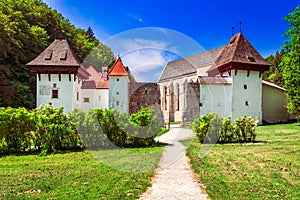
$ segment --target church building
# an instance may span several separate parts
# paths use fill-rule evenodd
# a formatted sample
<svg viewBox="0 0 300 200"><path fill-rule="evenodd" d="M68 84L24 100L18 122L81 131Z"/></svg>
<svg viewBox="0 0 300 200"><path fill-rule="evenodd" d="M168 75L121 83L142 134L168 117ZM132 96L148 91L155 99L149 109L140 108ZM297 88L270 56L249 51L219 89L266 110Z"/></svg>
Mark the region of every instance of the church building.
<svg viewBox="0 0 300 200"><path fill-rule="evenodd" d="M240 32L231 38L227 45L181 59L169 62L165 67L158 81L160 87L161 99L161 107L165 121L176 121L184 123L189 122L202 115L212 112L216 112L220 114L224 117L231 116L233 120L242 116L250 116L258 119L260 124L264 123L273 123L287 121L290 117L285 107L287 102L284 93L284 89L278 86L262 80L262 73L268 70L270 65L256 50Z"/></svg>

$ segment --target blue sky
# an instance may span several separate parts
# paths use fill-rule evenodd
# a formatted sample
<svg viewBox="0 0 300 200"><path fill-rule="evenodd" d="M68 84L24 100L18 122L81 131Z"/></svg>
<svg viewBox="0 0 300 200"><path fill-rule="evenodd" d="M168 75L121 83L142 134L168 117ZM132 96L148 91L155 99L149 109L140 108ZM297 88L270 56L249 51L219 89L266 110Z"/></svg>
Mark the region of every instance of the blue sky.
<svg viewBox="0 0 300 200"><path fill-rule="evenodd" d="M105 0L44 0L51 8L55 9L69 19L71 23L78 27L85 29L89 26L92 27L98 39L112 48L116 56L120 55L124 62L134 73L139 81L156 81L165 63L178 57L182 57L196 53L200 51L207 50L225 45L229 41L232 34L232 26L235 26L235 34L240 30L239 22L242 21L242 32L254 47L265 57L276 52L282 46L285 39L282 35L289 27L283 19L287 14L294 10L299 3L297 0L277 1L267 0L253 0L249 1L241 0L222 1L206 0L202 1L198 0L173 1L161 0L130 0L132 1Z"/></svg>

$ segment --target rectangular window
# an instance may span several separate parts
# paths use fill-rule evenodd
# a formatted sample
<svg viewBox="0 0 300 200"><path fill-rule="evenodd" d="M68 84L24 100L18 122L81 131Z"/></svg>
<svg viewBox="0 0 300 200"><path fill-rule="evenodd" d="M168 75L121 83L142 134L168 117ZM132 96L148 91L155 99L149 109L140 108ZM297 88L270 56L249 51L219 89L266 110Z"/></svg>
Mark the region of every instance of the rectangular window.
<svg viewBox="0 0 300 200"><path fill-rule="evenodd" d="M56 89L52 89L52 98L58 98L58 90Z"/></svg>
<svg viewBox="0 0 300 200"><path fill-rule="evenodd" d="M245 105L248 106L249 106L249 102L247 101L245 101Z"/></svg>
<svg viewBox="0 0 300 200"><path fill-rule="evenodd" d="M91 100L87 97L84 97L84 103L89 103L90 101Z"/></svg>
<svg viewBox="0 0 300 200"><path fill-rule="evenodd" d="M244 88L245 89L247 89L247 85L245 83Z"/></svg>
<svg viewBox="0 0 300 200"><path fill-rule="evenodd" d="M98 96L98 101L101 101L101 96Z"/></svg>
<svg viewBox="0 0 300 200"><path fill-rule="evenodd" d="M119 106L119 101L116 101L116 106Z"/></svg>
<svg viewBox="0 0 300 200"><path fill-rule="evenodd" d="M79 100L79 92L77 92L77 98L76 98L78 102Z"/></svg>

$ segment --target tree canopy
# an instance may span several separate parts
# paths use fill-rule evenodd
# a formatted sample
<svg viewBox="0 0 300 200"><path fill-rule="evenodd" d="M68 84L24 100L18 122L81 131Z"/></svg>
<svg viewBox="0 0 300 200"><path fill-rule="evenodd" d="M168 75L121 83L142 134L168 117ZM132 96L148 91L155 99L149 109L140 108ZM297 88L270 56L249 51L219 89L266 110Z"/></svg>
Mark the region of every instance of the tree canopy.
<svg viewBox="0 0 300 200"><path fill-rule="evenodd" d="M289 14L285 17L285 21L289 24L289 28L284 35L289 38L285 42L284 48L286 53L283 57L280 67L284 70L283 71L284 86L287 90L288 102L287 108L290 113L298 113L299 115L300 109L300 52L300 6L297 6L296 9Z"/></svg>
<svg viewBox="0 0 300 200"><path fill-rule="evenodd" d="M10 0L2 0L0 3L0 106L9 106L16 107L23 106L29 108L33 108L35 104L36 77L30 73L25 64L35 58L41 52L55 39L67 39L72 48L79 58L86 65L93 65L99 72L102 66L107 66L114 60L114 56L110 48L101 43L94 35L91 26L86 31L73 25L57 11L50 8L40 0L24 0L20 1Z"/></svg>

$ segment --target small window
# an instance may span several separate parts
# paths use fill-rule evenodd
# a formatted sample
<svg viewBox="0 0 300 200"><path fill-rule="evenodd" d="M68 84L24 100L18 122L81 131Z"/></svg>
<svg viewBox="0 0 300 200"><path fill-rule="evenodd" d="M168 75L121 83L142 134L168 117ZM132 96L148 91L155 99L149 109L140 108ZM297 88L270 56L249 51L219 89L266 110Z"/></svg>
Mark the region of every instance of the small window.
<svg viewBox="0 0 300 200"><path fill-rule="evenodd" d="M52 98L58 98L58 90L56 89L52 89Z"/></svg>
<svg viewBox="0 0 300 200"><path fill-rule="evenodd" d="M245 101L245 105L248 106L249 106L249 102L247 101Z"/></svg>
<svg viewBox="0 0 300 200"><path fill-rule="evenodd" d="M57 84L55 83L53 83L53 88L56 88L57 86Z"/></svg>
<svg viewBox="0 0 300 200"><path fill-rule="evenodd" d="M84 97L84 103L89 103L90 101L91 100L87 97Z"/></svg>
<svg viewBox="0 0 300 200"><path fill-rule="evenodd" d="M116 95L119 95L119 92L116 92Z"/></svg>
<svg viewBox="0 0 300 200"><path fill-rule="evenodd" d="M245 83L244 87L245 91L247 89L247 85Z"/></svg>
<svg viewBox="0 0 300 200"><path fill-rule="evenodd" d="M52 56L52 51L47 51L45 54L44 59L47 60L51 60Z"/></svg>
<svg viewBox="0 0 300 200"><path fill-rule="evenodd" d="M101 101L101 96L98 96L98 101Z"/></svg>
<svg viewBox="0 0 300 200"><path fill-rule="evenodd" d="M119 101L116 101L116 106L119 106Z"/></svg>
<svg viewBox="0 0 300 200"><path fill-rule="evenodd" d="M254 58L250 56L247 56L248 60L251 62L256 62Z"/></svg>
<svg viewBox="0 0 300 200"><path fill-rule="evenodd" d="M77 92L77 101L79 101L79 92Z"/></svg>
<svg viewBox="0 0 300 200"><path fill-rule="evenodd" d="M66 60L67 58L67 51L65 50L61 53L60 60Z"/></svg>
<svg viewBox="0 0 300 200"><path fill-rule="evenodd" d="M119 78L117 78L117 81L119 81Z"/></svg>

